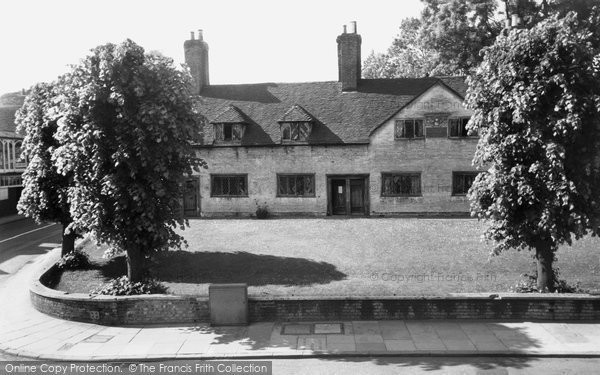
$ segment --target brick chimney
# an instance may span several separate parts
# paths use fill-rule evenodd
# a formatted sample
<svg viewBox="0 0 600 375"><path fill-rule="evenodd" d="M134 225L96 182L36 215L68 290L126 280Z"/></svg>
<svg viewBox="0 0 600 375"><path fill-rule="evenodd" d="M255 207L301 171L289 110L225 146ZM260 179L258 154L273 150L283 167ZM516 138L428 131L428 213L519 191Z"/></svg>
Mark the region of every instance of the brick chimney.
<svg viewBox="0 0 600 375"><path fill-rule="evenodd" d="M184 42L185 63L187 64L190 69L191 74L193 78L193 94L198 94L201 92L202 88L209 85L208 43L203 41L203 37L202 30L198 30L198 39L196 39L193 30L191 33L191 39Z"/></svg>
<svg viewBox="0 0 600 375"><path fill-rule="evenodd" d="M339 80L342 84L342 91L356 91L358 87L358 83L361 77L361 36L357 34L356 25L356 21L351 21L347 32L346 26L343 26L343 33L337 37L338 51L338 60Z"/></svg>

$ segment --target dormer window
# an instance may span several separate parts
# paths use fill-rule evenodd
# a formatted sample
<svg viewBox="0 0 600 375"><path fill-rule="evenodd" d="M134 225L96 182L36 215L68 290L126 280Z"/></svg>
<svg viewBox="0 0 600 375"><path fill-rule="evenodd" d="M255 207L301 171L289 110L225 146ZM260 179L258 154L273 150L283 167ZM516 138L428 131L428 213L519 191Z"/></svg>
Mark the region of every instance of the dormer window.
<svg viewBox="0 0 600 375"><path fill-rule="evenodd" d="M214 124L215 128L215 140L222 142L241 142L243 136L245 124L239 123L218 123Z"/></svg>
<svg viewBox="0 0 600 375"><path fill-rule="evenodd" d="M214 135L215 142L220 143L241 143L246 128L246 124L250 121L243 113L240 109L232 105L230 105L227 109L222 112L213 122L215 134Z"/></svg>
<svg viewBox="0 0 600 375"><path fill-rule="evenodd" d="M281 131L281 139L282 143L307 142L312 130L314 119L304 108L296 104L287 111L279 122Z"/></svg>
<svg viewBox="0 0 600 375"><path fill-rule="evenodd" d="M281 124L282 141L293 142L305 142L310 134L312 129L312 124L309 122L286 122Z"/></svg>

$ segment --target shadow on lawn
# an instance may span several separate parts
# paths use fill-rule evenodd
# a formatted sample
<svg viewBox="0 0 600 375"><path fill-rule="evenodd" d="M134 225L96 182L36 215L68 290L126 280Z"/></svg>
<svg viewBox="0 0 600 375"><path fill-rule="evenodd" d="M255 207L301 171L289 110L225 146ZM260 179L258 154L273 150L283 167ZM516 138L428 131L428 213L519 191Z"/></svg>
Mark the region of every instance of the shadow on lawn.
<svg viewBox="0 0 600 375"><path fill-rule="evenodd" d="M221 252L199 252L171 251L157 255L150 267L151 275L164 282L197 283L246 283L250 286L258 286L271 284L278 285L300 285L323 284L343 279L347 276L336 269L334 265L324 262L319 262L308 259L255 254L244 252L229 253ZM109 278L119 277L126 274L126 261L124 256L119 256L112 259L100 267L103 276Z"/></svg>

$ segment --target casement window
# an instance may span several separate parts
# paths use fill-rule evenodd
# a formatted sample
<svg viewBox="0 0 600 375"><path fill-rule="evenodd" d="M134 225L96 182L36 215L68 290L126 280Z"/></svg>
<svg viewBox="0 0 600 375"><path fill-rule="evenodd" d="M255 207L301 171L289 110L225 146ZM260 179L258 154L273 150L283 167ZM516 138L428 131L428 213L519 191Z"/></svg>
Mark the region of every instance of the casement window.
<svg viewBox="0 0 600 375"><path fill-rule="evenodd" d="M452 195L466 195L473 183L478 173L476 172L453 172L452 177Z"/></svg>
<svg viewBox="0 0 600 375"><path fill-rule="evenodd" d="M466 137L477 136L477 134L469 135L467 128L467 124L470 118L468 117L462 117L460 118L451 118L448 120L449 132L449 137L457 137L462 138Z"/></svg>
<svg viewBox="0 0 600 375"><path fill-rule="evenodd" d="M248 197L248 183L247 174L242 175L211 175L211 196L216 197Z"/></svg>
<svg viewBox="0 0 600 375"><path fill-rule="evenodd" d="M402 119L400 120L396 120L395 125L395 139L409 139L422 138L424 137L423 126L423 119Z"/></svg>
<svg viewBox="0 0 600 375"><path fill-rule="evenodd" d="M421 174L418 172L412 172L408 173L382 173L382 190L381 195L389 197L416 196L421 196Z"/></svg>
<svg viewBox="0 0 600 375"><path fill-rule="evenodd" d="M238 123L218 123L214 124L215 130L215 140L219 142L232 142L230 143L240 142L243 136L244 128L244 124Z"/></svg>
<svg viewBox="0 0 600 375"><path fill-rule="evenodd" d="M315 197L315 174L277 174L277 196L282 197Z"/></svg>
<svg viewBox="0 0 600 375"><path fill-rule="evenodd" d="M307 141L312 129L312 124L309 122L281 122L281 136L282 142L300 142Z"/></svg>

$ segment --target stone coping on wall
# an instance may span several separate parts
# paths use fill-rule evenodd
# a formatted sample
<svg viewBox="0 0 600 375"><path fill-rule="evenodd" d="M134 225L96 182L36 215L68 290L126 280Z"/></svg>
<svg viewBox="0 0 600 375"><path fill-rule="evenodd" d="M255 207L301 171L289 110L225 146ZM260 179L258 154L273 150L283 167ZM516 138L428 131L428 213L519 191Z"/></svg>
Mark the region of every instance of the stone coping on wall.
<svg viewBox="0 0 600 375"><path fill-rule="evenodd" d="M531 294L509 293L458 293L444 296L248 296L249 322L272 321L380 320L425 319L492 319L523 320L587 320L600 319L600 296L584 294ZM91 296L81 293L69 293L52 289L44 285L43 281L58 271L54 263L60 258L60 249L55 249L46 259L41 269L30 285L30 297L35 308L43 313L63 319L109 325L186 324L210 321L210 316L208 296L147 295L127 296Z"/></svg>

